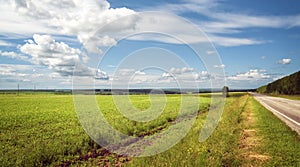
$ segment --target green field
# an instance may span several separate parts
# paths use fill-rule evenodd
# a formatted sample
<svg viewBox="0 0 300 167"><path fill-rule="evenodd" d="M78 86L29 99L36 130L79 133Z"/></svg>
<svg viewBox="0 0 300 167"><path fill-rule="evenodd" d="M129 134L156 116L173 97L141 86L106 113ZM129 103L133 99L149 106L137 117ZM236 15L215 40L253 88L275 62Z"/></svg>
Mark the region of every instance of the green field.
<svg viewBox="0 0 300 167"><path fill-rule="evenodd" d="M153 156L141 158L124 157L107 152L90 139L81 126L74 108L72 95L36 94L22 94L18 96L13 94L9 95L0 95L0 145L1 149L0 166L98 166L222 166L295 166L300 165L300 140L299 135L292 131L268 111L257 103L252 97L244 93L233 93L226 100L226 106L219 125L214 133L205 142L199 143L199 133L205 121L210 103L210 94L200 94L200 104L196 121L191 129L183 139L173 147L165 152ZM169 127L177 116L181 100L180 95L167 95L167 103L163 112L157 119L144 123L129 120L120 114L113 102L112 96L101 95L96 97L108 122L121 132L134 136L145 136L160 132ZM149 97L145 95L130 96L131 101L135 107L142 110L147 109L150 105Z"/></svg>

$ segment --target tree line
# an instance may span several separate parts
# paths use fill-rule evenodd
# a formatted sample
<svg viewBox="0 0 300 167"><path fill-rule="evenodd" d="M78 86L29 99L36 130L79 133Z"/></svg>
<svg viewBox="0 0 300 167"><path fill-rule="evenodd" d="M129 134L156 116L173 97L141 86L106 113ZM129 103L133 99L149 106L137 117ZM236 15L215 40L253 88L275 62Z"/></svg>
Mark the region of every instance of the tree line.
<svg viewBox="0 0 300 167"><path fill-rule="evenodd" d="M258 88L257 91L257 92L262 93L267 93L280 94L284 94L291 95L300 94L300 71L297 72L285 77L263 86Z"/></svg>

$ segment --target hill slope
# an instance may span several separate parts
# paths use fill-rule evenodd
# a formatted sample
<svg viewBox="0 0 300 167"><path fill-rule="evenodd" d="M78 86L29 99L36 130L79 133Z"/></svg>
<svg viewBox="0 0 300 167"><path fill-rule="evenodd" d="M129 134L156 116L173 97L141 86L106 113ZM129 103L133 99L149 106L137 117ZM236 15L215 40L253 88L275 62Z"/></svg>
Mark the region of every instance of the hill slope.
<svg viewBox="0 0 300 167"><path fill-rule="evenodd" d="M300 71L297 72L290 75L275 81L264 86L258 88L257 91L257 92L262 93L266 93L283 94L292 95L296 94L300 94Z"/></svg>

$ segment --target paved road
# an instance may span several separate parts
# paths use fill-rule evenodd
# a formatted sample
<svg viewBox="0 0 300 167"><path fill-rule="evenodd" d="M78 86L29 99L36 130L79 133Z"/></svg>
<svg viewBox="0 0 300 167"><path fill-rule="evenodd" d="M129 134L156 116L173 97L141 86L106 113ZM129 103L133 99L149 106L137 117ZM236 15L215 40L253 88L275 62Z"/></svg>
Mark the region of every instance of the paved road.
<svg viewBox="0 0 300 167"><path fill-rule="evenodd" d="M292 100L281 98L269 96L253 93L251 93L257 101L259 101L264 107L268 109L272 112L290 127L294 130L300 134L300 100Z"/></svg>

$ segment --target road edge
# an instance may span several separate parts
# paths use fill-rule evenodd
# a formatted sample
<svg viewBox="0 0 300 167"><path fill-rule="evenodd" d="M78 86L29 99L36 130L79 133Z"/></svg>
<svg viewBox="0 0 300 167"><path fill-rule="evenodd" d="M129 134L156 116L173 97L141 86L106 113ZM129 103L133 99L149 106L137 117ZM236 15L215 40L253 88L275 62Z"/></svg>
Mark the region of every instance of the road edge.
<svg viewBox="0 0 300 167"><path fill-rule="evenodd" d="M300 136L300 123L297 122L285 115L268 105L261 100L255 96L252 94L254 93L248 93L252 96L253 96L256 101L258 102L264 107L270 111L278 118L294 131L298 133Z"/></svg>

